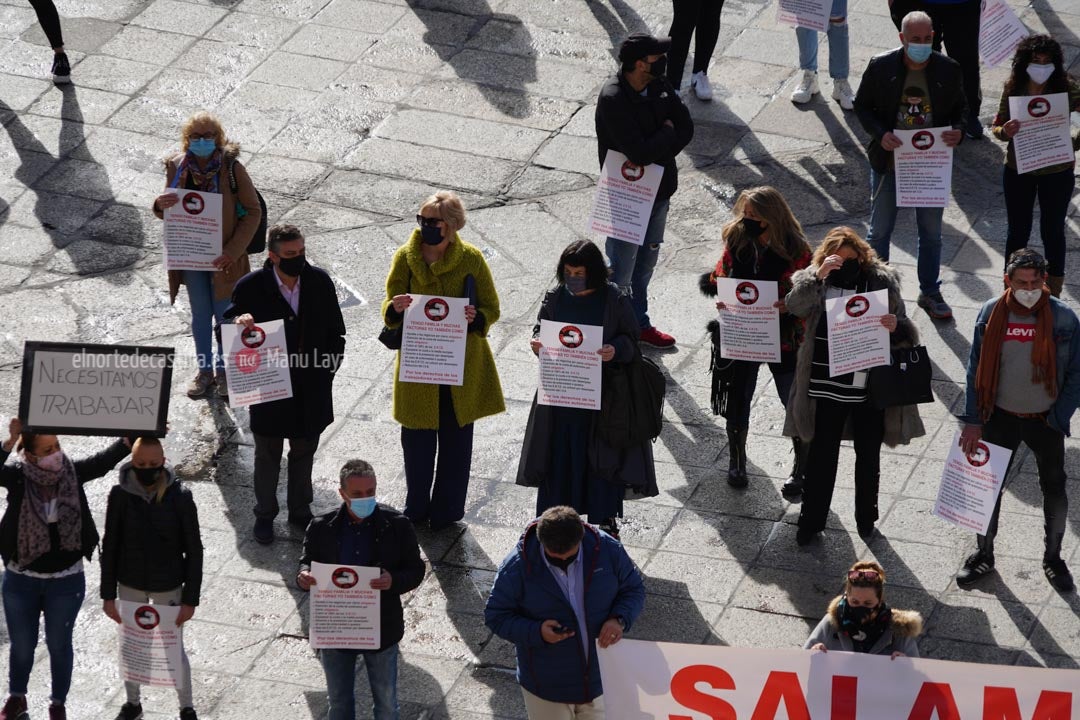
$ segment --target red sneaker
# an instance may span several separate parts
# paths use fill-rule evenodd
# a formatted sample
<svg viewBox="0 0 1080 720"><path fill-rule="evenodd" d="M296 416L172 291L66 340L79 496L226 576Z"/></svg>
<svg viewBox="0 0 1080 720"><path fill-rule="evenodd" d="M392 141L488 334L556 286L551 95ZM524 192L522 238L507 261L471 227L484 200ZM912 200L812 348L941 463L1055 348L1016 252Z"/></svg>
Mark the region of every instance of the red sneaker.
<svg viewBox="0 0 1080 720"><path fill-rule="evenodd" d="M667 348L675 345L676 341L674 337L659 330L654 326L642 330L639 337L640 342L654 347L663 348Z"/></svg>

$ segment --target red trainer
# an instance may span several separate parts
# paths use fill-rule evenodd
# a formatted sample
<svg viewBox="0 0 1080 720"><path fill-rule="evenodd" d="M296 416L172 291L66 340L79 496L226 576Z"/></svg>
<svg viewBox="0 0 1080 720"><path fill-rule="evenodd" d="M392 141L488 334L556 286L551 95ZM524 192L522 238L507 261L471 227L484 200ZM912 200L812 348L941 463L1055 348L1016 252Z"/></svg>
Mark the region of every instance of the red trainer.
<svg viewBox="0 0 1080 720"><path fill-rule="evenodd" d="M642 330L640 334L640 342L649 345L660 348L667 348L675 345L676 341L674 337L659 330L654 326Z"/></svg>

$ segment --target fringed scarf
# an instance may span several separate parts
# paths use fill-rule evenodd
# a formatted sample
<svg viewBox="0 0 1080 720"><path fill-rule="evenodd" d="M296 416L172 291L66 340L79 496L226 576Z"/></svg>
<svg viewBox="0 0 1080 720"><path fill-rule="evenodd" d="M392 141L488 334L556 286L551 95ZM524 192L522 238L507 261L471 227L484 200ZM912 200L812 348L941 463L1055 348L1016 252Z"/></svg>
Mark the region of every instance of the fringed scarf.
<svg viewBox="0 0 1080 720"><path fill-rule="evenodd" d="M72 461L65 454L62 468L56 472L50 472L29 462L22 462L21 469L25 480L25 493L19 515L17 543L17 561L19 566L25 568L52 549L47 512L48 504L55 499L57 514L57 527L62 551L81 551L82 516L80 503L78 482Z"/></svg>
<svg viewBox="0 0 1080 720"><path fill-rule="evenodd" d="M219 148L210 157L205 168L200 170L193 154L189 152L185 154L179 166L171 187L183 189L188 187L188 179L190 175L195 190L219 193L219 177L223 159L223 151Z"/></svg>

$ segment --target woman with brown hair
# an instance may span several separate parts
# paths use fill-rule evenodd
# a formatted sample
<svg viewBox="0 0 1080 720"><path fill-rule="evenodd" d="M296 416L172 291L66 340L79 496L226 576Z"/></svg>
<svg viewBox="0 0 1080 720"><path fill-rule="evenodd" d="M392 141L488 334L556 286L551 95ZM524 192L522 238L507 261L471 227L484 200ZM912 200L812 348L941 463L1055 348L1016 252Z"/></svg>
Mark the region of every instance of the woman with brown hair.
<svg viewBox="0 0 1080 720"><path fill-rule="evenodd" d="M153 213L162 220L165 210L179 203L179 191L192 190L222 194L222 254L213 261L217 271L183 270L168 270L170 301L174 303L181 284L187 286L192 316L191 326L198 364L198 373L186 390L190 398L202 397L216 383L218 396L225 398L228 394L224 371L224 360L219 339L217 353L213 353L213 327L223 321L236 282L250 271L247 249L262 219L262 209L254 186L245 168L238 161L240 146L229 141L219 120L208 112L200 111L188 118L181 128L182 153L166 160L166 190L154 200ZM236 192L231 188L235 179Z"/></svg>
<svg viewBox="0 0 1080 720"><path fill-rule="evenodd" d="M867 370L832 377L829 372L829 349L828 322L822 321L826 299L885 289L888 293L888 312L880 321L889 332L891 348L910 347L918 344L918 331L906 314L900 291L899 272L880 261L868 243L849 227L838 227L830 231L816 250L811 265L795 274L786 302L788 312L806 320L806 338L798 352L795 383L787 408L785 434L811 442L796 540L803 546L825 529L836 477L841 439L853 439L855 452L855 513L858 532L865 539L871 538L878 515L877 503L880 469L880 450L883 442L893 447L925 434L916 404L879 410L869 400Z"/></svg>
<svg viewBox="0 0 1080 720"><path fill-rule="evenodd" d="M781 361L768 364L781 402L786 406L795 374L795 353L804 336L803 319L789 313L783 299L790 289L793 274L810 264L811 250L801 227L781 193L768 185L742 191L735 202L732 219L723 227L724 251L714 270L700 277L700 289L706 296L717 296L717 278L732 278L778 282L778 299L775 305L780 311ZM721 359L719 324L714 320L707 325L712 335L712 406L714 414L724 415L727 427L729 462L727 481L732 487L746 487L746 441L752 400L761 363ZM784 495L797 500L802 490L802 467L806 449L798 437L793 437L795 459L793 469L784 486ZM716 309L722 312L726 307L723 302L716 302Z"/></svg>
<svg viewBox="0 0 1080 720"><path fill-rule="evenodd" d="M884 599L885 572L879 563L872 561L860 561L851 566L845 576L843 593L832 600L825 615L804 644L804 649L824 651L833 650L899 657L920 657L916 638L921 634L923 623L919 612L889 608Z"/></svg>

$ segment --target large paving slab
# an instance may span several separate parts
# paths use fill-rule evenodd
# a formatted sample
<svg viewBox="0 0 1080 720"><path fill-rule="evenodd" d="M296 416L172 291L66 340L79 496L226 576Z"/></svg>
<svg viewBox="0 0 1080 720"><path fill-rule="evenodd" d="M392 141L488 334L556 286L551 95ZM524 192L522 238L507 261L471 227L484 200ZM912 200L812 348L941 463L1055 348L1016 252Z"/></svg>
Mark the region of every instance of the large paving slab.
<svg viewBox="0 0 1080 720"><path fill-rule="evenodd" d="M381 497L398 506L405 499L399 433L390 411L393 356L375 340L388 260L409 234L418 204L435 189L455 188L471 211L463 236L482 249L494 273L503 311L490 336L507 399L507 414L478 423L466 521L440 533L419 533L430 574L407 601L400 686L403 718L525 718L510 647L483 627L482 610L496 568L533 512L535 494L513 483L537 368L526 343L560 249L585 231L597 170L594 123L596 92L614 66L613 47L632 30L668 31L672 6L662 0L58 0L76 84L61 89L50 84L45 37L24 0L0 0L0 286L7 324L0 338L0 416L16 413L24 339L171 344L183 358L193 354L185 293L169 305L158 222L148 211L163 182L160 159L176 148L179 123L197 108L218 113L269 205L270 219L297 223L307 232L310 257L338 282L348 329L347 361L335 389L336 422L324 434L315 467L317 509L334 506L336 471L348 457L366 457L379 470ZM904 294L935 364L935 402L921 407L928 436L883 452L880 531L866 543L854 532L852 450L843 447L833 510L822 543L799 549L793 540L798 509L779 494L791 457L771 379L762 372L749 445L750 488L735 491L722 480L728 456L723 428L709 410L708 301L698 296L696 280L719 257L721 228L740 189L764 183L781 188L813 242L840 223L865 232L869 211L865 134L854 117L824 95L801 107L787 100L797 78L795 33L775 23L775 3L727 0L712 69L714 102L687 101L696 122L695 139L679 159L681 178L653 286L653 317L680 340L670 352L647 351L669 375L665 428L655 445L660 496L627 503L623 542L645 575L649 601L634 638L785 648L800 645L855 559L877 558L889 569L892 603L917 609L928 619L923 654L942 659L1073 668L1080 664L1080 600L1053 592L1040 574L1041 496L1032 454L1021 450L1005 494L997 577L965 592L952 579L974 541L930 514L958 410L975 312L999 290L1005 227L1000 177L1003 147L992 140L964 143L957 152L953 200L945 215L943 289L957 320L936 325L916 309L914 217L901 212L892 255L904 278ZM322 718L327 710L322 671L307 642L307 600L291 584L302 537L280 520L271 548L252 541L251 439L246 412L212 400L187 400L182 375L174 385L167 453L198 501L207 551L204 598L187 635L202 718ZM111 718L124 698L114 663L115 629L99 612L97 565L88 566L88 598L76 629L77 658L71 718ZM1012 2L1029 28L1054 32L1074 73L1080 69L1080 7L1075 0ZM857 85L867 58L895 43L883 2L858 0L851 17L852 83ZM995 111L1006 68L983 68L983 121ZM1080 504L1073 504L1064 545L1074 567L1080 564ZM1068 239L1069 280L1080 266L1080 210L1072 207ZM148 716L168 717L175 702L169 691L146 692ZM1080 442L1067 441L1069 490L1080 491ZM30 691L42 703L49 679L42 646ZM109 482L87 486L100 525ZM100 440L71 437L64 444L76 456L99 446ZM360 717L371 717L364 672L358 678ZM1068 283L1066 300L1080 298L1080 282Z"/></svg>

